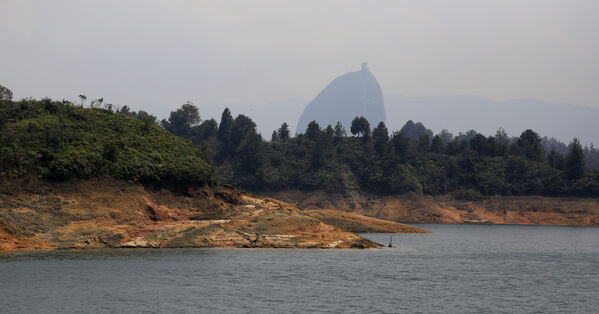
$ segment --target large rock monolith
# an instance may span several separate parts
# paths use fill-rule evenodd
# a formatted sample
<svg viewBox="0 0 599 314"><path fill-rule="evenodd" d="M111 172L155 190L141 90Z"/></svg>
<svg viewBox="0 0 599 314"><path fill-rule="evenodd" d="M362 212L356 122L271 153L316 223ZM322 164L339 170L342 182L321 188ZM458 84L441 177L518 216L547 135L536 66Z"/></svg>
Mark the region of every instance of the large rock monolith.
<svg viewBox="0 0 599 314"><path fill-rule="evenodd" d="M299 120L296 133L304 133L309 123L314 120L323 128L330 124L334 126L339 120L348 131L351 125L351 121L356 117L363 116L370 122L371 127L376 126L380 121L385 122L385 110L382 92L381 88L376 79L369 70L366 63L364 62L360 71L350 72L340 76L335 79L317 95L315 99L307 105Z"/></svg>

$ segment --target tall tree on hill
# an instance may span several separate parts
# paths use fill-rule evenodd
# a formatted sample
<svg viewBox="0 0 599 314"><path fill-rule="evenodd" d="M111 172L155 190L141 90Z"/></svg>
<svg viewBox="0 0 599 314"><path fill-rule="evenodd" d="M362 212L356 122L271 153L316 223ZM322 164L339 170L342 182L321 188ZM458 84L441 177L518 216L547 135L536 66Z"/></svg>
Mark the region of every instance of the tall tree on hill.
<svg viewBox="0 0 599 314"><path fill-rule="evenodd" d="M566 159L565 172L567 178L573 180L578 179L582 177L584 173L584 166L585 168L584 157L582 147L577 138L574 138L572 142L570 143L569 152Z"/></svg>
<svg viewBox="0 0 599 314"><path fill-rule="evenodd" d="M255 178L257 170L262 168L266 159L264 152L264 146L262 137L258 134L254 132L250 132L240 140L241 141L237 147L233 160L236 165L236 168L242 172L248 174L253 174Z"/></svg>
<svg viewBox="0 0 599 314"><path fill-rule="evenodd" d="M339 142L342 138L346 136L346 131L341 122L339 121L338 121L335 126L334 129L334 138L335 142Z"/></svg>
<svg viewBox="0 0 599 314"><path fill-rule="evenodd" d="M287 123L284 122L278 130L277 132L277 136L278 140L283 141L285 141L289 139L290 137L290 131Z"/></svg>
<svg viewBox="0 0 599 314"><path fill-rule="evenodd" d="M263 165L265 160L264 149L264 143L261 136L256 132L256 124L248 117L244 115L238 115L233 121L230 130L230 139L227 144L231 150L231 159L237 170L248 174L255 174Z"/></svg>
<svg viewBox="0 0 599 314"><path fill-rule="evenodd" d="M210 119L204 121L200 124L194 127L193 133L195 133L192 140L196 145L201 143L205 141L209 143L211 147L215 148L214 147L215 141L216 135L217 137L218 124L215 119Z"/></svg>
<svg viewBox="0 0 599 314"><path fill-rule="evenodd" d="M498 156L504 156L507 154L509 145L509 138L505 130L501 126L496 132L495 137L494 135L496 145L495 146L495 150L494 154Z"/></svg>
<svg viewBox="0 0 599 314"><path fill-rule="evenodd" d="M332 139L334 136L334 131L333 127L329 124L324 130L324 133L327 137Z"/></svg>
<svg viewBox="0 0 599 314"><path fill-rule="evenodd" d="M322 131L319 125L316 121L311 121L308 125L305 133L306 137L312 140L317 140L317 139Z"/></svg>
<svg viewBox="0 0 599 314"><path fill-rule="evenodd" d="M520 136L516 142L512 147L513 152L517 155L521 155L525 157L530 160L540 162L543 160L544 152L541 143L541 139L539 135L535 132L527 128Z"/></svg>
<svg viewBox="0 0 599 314"><path fill-rule="evenodd" d="M407 159L407 154L409 149L410 143L410 139L404 136L399 132L397 131L392 134L390 141L391 143L392 155L396 161L401 163L405 163Z"/></svg>
<svg viewBox="0 0 599 314"><path fill-rule="evenodd" d="M221 116L220 125L219 123L218 132L218 139L223 142L225 142L229 140L230 130L233 123L233 118L229 109L230 108L225 108Z"/></svg>
<svg viewBox="0 0 599 314"><path fill-rule="evenodd" d="M353 135L361 137L366 141L369 139L370 135L370 124L366 118L362 116L361 117L357 117L353 119L350 130Z"/></svg>
<svg viewBox="0 0 599 314"><path fill-rule="evenodd" d="M245 137L251 135L257 134L256 124L248 117L244 115L240 114L233 121L230 131L230 142L233 147L238 147Z"/></svg>
<svg viewBox="0 0 599 314"><path fill-rule="evenodd" d="M384 123L385 122L380 122L377 126L377 127L373 129L372 134L372 135L374 142L375 151L376 151L378 155L384 155L385 153L386 148L389 141L389 137L388 130Z"/></svg>
<svg viewBox="0 0 599 314"><path fill-rule="evenodd" d="M200 115L197 107L190 102L187 102L181 106L181 108L171 112L168 120L164 119L161 121L161 125L167 130L175 135L187 138L190 138L192 132L191 131L192 127L197 126L200 122Z"/></svg>

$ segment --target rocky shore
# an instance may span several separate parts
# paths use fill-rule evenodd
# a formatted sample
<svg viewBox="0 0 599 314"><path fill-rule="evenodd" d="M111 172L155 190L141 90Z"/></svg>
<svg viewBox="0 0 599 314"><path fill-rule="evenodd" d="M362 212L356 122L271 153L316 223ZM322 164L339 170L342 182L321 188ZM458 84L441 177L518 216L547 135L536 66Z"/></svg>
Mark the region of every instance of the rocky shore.
<svg viewBox="0 0 599 314"><path fill-rule="evenodd" d="M180 194L167 190L151 191L139 185L110 179L95 179L60 183L48 183L35 180L3 181L0 190L0 251L27 249L82 249L107 248L224 247L274 248L375 248L381 246L342 228L344 224L327 223L331 221L304 211L290 204L270 198L241 194L231 186L223 185L213 188L188 189ZM350 229L356 232L365 232L372 230L379 232L426 232L400 224L356 215L353 220L361 221L362 229Z"/></svg>
<svg viewBox="0 0 599 314"><path fill-rule="evenodd" d="M498 196L486 197L476 200L460 200L450 195L431 196L411 193L389 196L379 196L354 193L346 195L326 193L322 191L305 192L296 190L279 192L266 195L288 202L304 210L326 210L333 209L403 223L465 223L488 224L520 224L586 226L599 226L599 198L593 198L525 196Z"/></svg>

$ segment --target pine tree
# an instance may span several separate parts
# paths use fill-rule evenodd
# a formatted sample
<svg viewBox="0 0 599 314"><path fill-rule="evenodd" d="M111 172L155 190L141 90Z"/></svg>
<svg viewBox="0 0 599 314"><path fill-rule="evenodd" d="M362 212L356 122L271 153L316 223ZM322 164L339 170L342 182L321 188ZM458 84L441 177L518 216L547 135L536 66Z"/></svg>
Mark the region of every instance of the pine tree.
<svg viewBox="0 0 599 314"><path fill-rule="evenodd" d="M290 138L290 132L287 123L283 123L279 129L278 130L277 134L278 140L284 141Z"/></svg>
<svg viewBox="0 0 599 314"><path fill-rule="evenodd" d="M585 164L584 163L584 156L583 152L582 147L577 138L574 138L570 145L569 152L566 159L565 172L566 178L573 180L579 179L583 176Z"/></svg>

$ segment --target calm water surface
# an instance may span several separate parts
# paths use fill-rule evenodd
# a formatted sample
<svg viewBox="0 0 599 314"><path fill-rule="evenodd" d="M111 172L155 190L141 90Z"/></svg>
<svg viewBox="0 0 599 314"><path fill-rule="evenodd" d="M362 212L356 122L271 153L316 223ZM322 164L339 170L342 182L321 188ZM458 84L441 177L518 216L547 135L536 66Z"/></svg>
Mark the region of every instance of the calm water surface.
<svg viewBox="0 0 599 314"><path fill-rule="evenodd" d="M200 312L210 313L229 312L458 312L566 312L597 313L599 309L599 228L526 226L420 225L434 234L394 235L395 249L353 250L196 249L78 251L0 255L0 313L51 313L146 312L177 313ZM364 236L381 243L389 243L389 234L370 234Z"/></svg>

